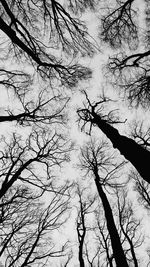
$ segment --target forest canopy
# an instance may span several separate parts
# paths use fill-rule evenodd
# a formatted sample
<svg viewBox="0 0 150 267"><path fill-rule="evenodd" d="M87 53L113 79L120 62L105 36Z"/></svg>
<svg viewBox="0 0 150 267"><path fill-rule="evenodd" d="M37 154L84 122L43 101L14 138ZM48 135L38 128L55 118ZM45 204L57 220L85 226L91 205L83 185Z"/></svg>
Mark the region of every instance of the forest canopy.
<svg viewBox="0 0 150 267"><path fill-rule="evenodd" d="M0 0L0 123L1 127L0 140L0 267L68 267L72 266L87 267L118 267L123 266L148 267L150 263L150 249L149 242L150 234L148 225L150 205L150 176L149 172L150 154L150 132L149 115L150 93L150 29L150 5L148 0L109 0L103 1L93 0Z"/></svg>

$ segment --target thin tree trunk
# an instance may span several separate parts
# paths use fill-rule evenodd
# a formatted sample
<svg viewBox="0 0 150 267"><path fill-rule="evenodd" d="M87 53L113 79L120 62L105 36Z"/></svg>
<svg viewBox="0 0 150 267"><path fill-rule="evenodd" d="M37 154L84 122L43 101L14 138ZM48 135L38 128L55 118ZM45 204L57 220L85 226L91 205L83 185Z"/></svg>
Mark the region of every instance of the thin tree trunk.
<svg viewBox="0 0 150 267"><path fill-rule="evenodd" d="M118 232L117 231L114 220L111 208L106 195L102 188L101 184L99 182L99 176L97 173L93 173L95 174L95 181L97 189L103 205L106 219L108 231L109 231L112 247L113 252L117 267L129 267L123 250Z"/></svg>
<svg viewBox="0 0 150 267"><path fill-rule="evenodd" d="M85 222L84 218L84 214L83 209L82 202L80 202L81 213L82 229L81 233L80 234L80 230L77 225L77 229L78 236L79 246L79 251L78 255L80 267L85 267L83 256L83 250L84 240L86 232Z"/></svg>
<svg viewBox="0 0 150 267"><path fill-rule="evenodd" d="M80 243L79 250L79 259L80 267L85 267L84 261L83 258L83 247Z"/></svg>
<svg viewBox="0 0 150 267"><path fill-rule="evenodd" d="M125 136L119 134L118 130L113 127L105 121L100 118L95 112L92 112L93 119L92 122L98 126L102 131L109 139L111 141L114 148L117 148L124 157L131 162L136 169L143 178L145 180L149 183L150 183L150 172L149 168L150 160L150 152L138 144L133 140L132 139Z"/></svg>

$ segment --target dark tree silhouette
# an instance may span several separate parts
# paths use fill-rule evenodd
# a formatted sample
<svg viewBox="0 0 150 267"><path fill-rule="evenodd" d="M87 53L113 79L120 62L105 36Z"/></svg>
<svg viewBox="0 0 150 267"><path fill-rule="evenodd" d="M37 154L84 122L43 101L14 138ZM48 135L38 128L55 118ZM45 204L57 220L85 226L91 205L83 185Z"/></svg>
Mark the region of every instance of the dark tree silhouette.
<svg viewBox="0 0 150 267"><path fill-rule="evenodd" d="M0 118L0 122L10 122L15 121L19 124L23 126L29 126L34 124L36 126L44 124L43 125L61 124L65 124L65 115L64 110L69 100L69 98L63 97L60 95L51 97L50 99L46 100L46 95L45 97L44 90L37 95L37 102L34 98L34 102L33 100L26 100L27 96L27 94L26 93L26 98L19 98L18 109L23 111L21 113L14 115L15 111L8 110L4 111L9 115L1 115Z"/></svg>
<svg viewBox="0 0 150 267"><path fill-rule="evenodd" d="M131 130L131 137L139 144L146 149L149 150L150 144L150 128L146 125L144 125L144 122L137 121L133 121L132 123Z"/></svg>
<svg viewBox="0 0 150 267"><path fill-rule="evenodd" d="M150 152L137 143L132 139L120 134L119 133L117 129L112 126L112 124L118 123L120 122L116 119L115 119L113 115L113 111L108 113L107 115L103 115L102 110L103 109L102 104L104 104L108 100L105 98L95 104L93 104L92 106L86 94L87 103L88 103L86 108L80 109L77 111L80 119L83 123L83 125L82 129L84 128L86 123L90 123L91 127L93 126L93 125L98 127L107 137L111 142L114 148L117 148L120 152L126 159L132 163L132 164L137 170L142 177L144 179L149 183L150 183L150 179L148 174L149 172Z"/></svg>
<svg viewBox="0 0 150 267"><path fill-rule="evenodd" d="M108 169L110 165L109 160L110 162L110 158L104 157L104 144L102 144L96 147L94 143L90 143L92 144L88 144L82 149L81 150L81 169L92 173L98 193L103 205L105 217L106 218L107 226L110 236L113 253L115 259L116 265L118 267L122 265L128 267L128 264L122 247L121 242L115 223L111 207L109 203L108 199L103 187L107 180L108 179L109 181L110 176L113 172L114 171L115 172L118 167L119 166L113 166L113 170L109 171L108 170ZM107 175L103 175L103 169L105 170ZM103 148L101 152L101 150L102 146Z"/></svg>
<svg viewBox="0 0 150 267"><path fill-rule="evenodd" d="M15 71L10 70L3 68L1 68L0 71L0 85L5 87L8 90L13 90L14 94L20 97L25 95L26 92L28 92L29 88L32 83L33 79L30 74L25 72L17 70Z"/></svg>
<svg viewBox="0 0 150 267"><path fill-rule="evenodd" d="M134 214L131 201L127 200L127 193L128 192L123 189L122 188L119 193L119 191L117 188L116 192L117 200L117 209L116 213L118 213L118 219L121 232L121 239L124 245L126 253L126 256L129 262L133 263L135 267L139 266L138 254L136 253L136 249L140 247L141 246L143 242L143 238L139 230L141 222L134 216Z"/></svg>
<svg viewBox="0 0 150 267"><path fill-rule="evenodd" d="M54 241L53 235L57 230L63 226L67 219L66 213L69 208L69 203L70 195L67 183L65 186L57 188L57 193L51 192L48 202L46 206L40 203L38 199L34 197L34 193L28 187L20 186L18 188L12 187L2 199L3 206L3 219L0 227L1 235L0 256L3 256L6 267L15 266L21 266L21 267L29 265L38 264L44 267L46 263L50 263L51 258L65 257L67 252L67 243L62 245Z"/></svg>
<svg viewBox="0 0 150 267"><path fill-rule="evenodd" d="M116 0L112 5L112 7L104 8L104 14L101 20L102 27L100 34L100 38L102 39L110 45L110 47L115 49L114 55L110 55L108 63L108 77L112 74L110 79L112 84L121 90L121 92L123 91L125 97L127 97L129 101L129 105L139 107L137 106L141 105L145 108L149 107L150 97L150 75L149 68L150 70L149 60L150 56L149 43L149 32L148 28L149 22L149 6L148 1L145 1L144 6L145 9L143 13L136 5L136 1L132 0L123 1L121 0ZM142 22L141 15L144 19ZM122 48L118 51L117 50L118 48ZM141 22L142 24L142 30L141 27Z"/></svg>
<svg viewBox="0 0 150 267"><path fill-rule="evenodd" d="M134 211L132 203L128 198L128 194L126 188L122 187L117 187L114 191L114 195L111 191L110 197L111 199L111 203L116 224L122 246L127 260L130 267L130 264L134 266L140 266L140 259L138 250L142 244L144 240L143 236L140 231L140 227L141 223L139 219L136 218L136 214ZM107 262L106 266L112 267L115 265L114 260L114 256L112 252L110 235L107 229L107 226L101 206L99 205L94 212L95 214L95 220L93 228L99 248L101 255L102 261Z"/></svg>
<svg viewBox="0 0 150 267"><path fill-rule="evenodd" d="M135 21L134 23L134 18L136 14L135 10L132 7L134 0L129 0L125 1L117 0L116 2L116 6L113 8L108 7L107 10L101 20L102 25L101 28L100 38L101 38L106 42L113 48L118 48L125 43L126 43L130 46L135 45L138 39L137 28Z"/></svg>
<svg viewBox="0 0 150 267"><path fill-rule="evenodd" d="M92 54L94 51L87 37L88 36L86 27L79 19L75 18L58 2L54 0L49 1L40 1L40 5L31 1L18 3L17 1L12 2L11 4L4 0L2 0L1 5L0 28L10 40L9 50L14 50L15 54L20 56L23 53L26 58L34 64L43 77L51 78L55 76L61 79L62 83L65 83L71 86L75 85L80 78L82 79L88 77L90 73L89 69L78 64L64 64L62 57L58 58L51 51L51 54L47 52L47 48L51 48L68 52L72 54L76 53L78 51L85 54Z"/></svg>
<svg viewBox="0 0 150 267"><path fill-rule="evenodd" d="M137 193L137 196L138 202L148 210L150 209L150 187L149 183L148 183L142 179L138 173L132 171L130 175L130 178L134 180L135 186L134 184L134 189Z"/></svg>
<svg viewBox="0 0 150 267"><path fill-rule="evenodd" d="M106 264L111 267L113 267L113 265L114 257L112 252L111 241L109 233L107 227L106 221L104 218L104 216L101 211L100 207L98 207L96 211L95 209L95 228L94 230L95 234L98 244L99 249L97 250L100 250L101 254L104 258L104 261L108 263Z"/></svg>
<svg viewBox="0 0 150 267"><path fill-rule="evenodd" d="M85 1L75 2L72 9L70 0L63 4L56 0L24 1L13 1L1 0L0 5L0 21L1 47L2 51L1 56L0 81L1 90L5 90L8 95L6 103L2 103L0 118L1 127L5 126L5 121L15 128L12 135L1 136L0 161L0 226L1 234L0 255L6 267L17 266L49 266L53 264L51 258L61 258L60 266L68 266L72 257L71 249L66 250L68 243L55 242L53 235L59 230L66 220L66 215L70 196L64 178L61 182L58 178L61 174L60 169L64 163L69 162L69 155L73 147L67 134L66 123L68 119L66 109L70 94L67 90L75 87L80 80L91 78L91 70L83 64L76 60L76 56L85 57L91 57L95 53L96 47L91 37L88 33L88 29L80 16L81 9L93 8L95 2L88 1L84 7ZM22 131L22 126L26 127L24 133L18 134L17 131Z"/></svg>
<svg viewBox="0 0 150 267"><path fill-rule="evenodd" d="M53 172L56 167L69 160L68 153L71 149L70 144L68 147L68 142L64 140L63 136L54 132L49 133L44 130L34 130L29 136L25 142L22 141L20 137L13 133L13 137L10 143L3 137L2 143L4 144L4 149L0 151L0 161L1 169L0 171L1 179L0 198L6 194L6 193L16 181L20 181L31 185L35 187L40 190L45 191L45 190L49 191L49 186L51 185L54 172ZM42 168L42 173L40 170L40 165Z"/></svg>
<svg viewBox="0 0 150 267"><path fill-rule="evenodd" d="M79 199L80 209L78 213L77 220L76 225L77 223L76 229L77 227L77 233L79 245L79 253L78 257L79 259L80 267L85 267L85 265L83 255L83 248L84 242L86 231L85 220L85 216L84 205L82 201L81 194L79 187L78 188L78 193Z"/></svg>
<svg viewBox="0 0 150 267"><path fill-rule="evenodd" d="M84 254L85 236L88 229L87 230L86 222L86 218L89 213L91 213L91 208L95 200L94 196L93 198L92 198L88 196L86 201L85 198L85 193L86 189L85 188L81 189L78 183L76 193L79 199L79 207L77 208L77 212L76 227L78 239L79 247L79 252L78 256L80 265L80 267L85 267Z"/></svg>
<svg viewBox="0 0 150 267"><path fill-rule="evenodd" d="M68 0L64 1L52 0L0 0L0 59L1 63L0 72L0 89L1 95L0 120L1 130L5 133L0 139L0 263L6 267L44 267L57 265L61 267L72 266L77 258L79 265L83 267L87 265L92 267L106 265L118 267L132 265L138 266L137 248L142 241L138 238L138 223L133 215L132 206L125 200L128 196L117 191L120 186L123 192L123 181L128 178L126 172L121 175L122 166L127 162L114 153L109 154L110 147L105 141L97 147L94 142L81 150L81 168L95 180L93 186L96 190L96 197L91 199L85 192L87 185L89 190L90 182L82 187L77 186L75 198L71 197L70 189L72 185L66 182L67 177L74 179L70 169L72 165L68 164L72 157L73 145L70 140L70 120L73 114L68 102L76 97L77 87L83 79L87 87L87 80L92 77L92 69L95 75L94 55L100 52L97 39L100 38L101 49L107 45L110 58L107 67L111 81L116 86L123 89L124 95L128 97L130 105L148 107L150 99L150 66L149 62L150 54L149 45L143 42L149 42L149 3L145 0L145 25L139 28L141 17L135 0L120 0L103 2L96 0ZM114 125L121 122L116 116L117 110L111 110L111 100L104 97L98 102L92 104L86 94L87 105L77 111L82 130L88 130L89 135L95 126L100 129L115 148L133 165L144 180L134 173L130 175L138 193L139 199L148 210L149 200L149 187L150 179L147 173L150 160L149 141L149 128L143 130L142 124L137 124L129 137L120 134ZM78 239L76 245L67 240L69 228L64 224L70 216L68 203L72 204L71 208L77 207L77 217L75 221L75 232ZM98 211L95 206L103 209L103 215L100 222ZM94 218L94 227L89 220L90 216ZM69 166L69 170L63 170L62 166ZM101 25L95 25L98 20L101 20ZM89 16L96 19L89 22ZM59 240L61 233L64 241ZM115 51L113 56L110 51ZM89 35L92 28L92 36ZM74 253L77 247L78 253Z"/></svg>
<svg viewBox="0 0 150 267"><path fill-rule="evenodd" d="M120 53L115 55L109 59L108 67L110 72L112 73L115 78L115 81L113 82L114 86L120 87L118 88L123 91L125 96L127 96L130 105L133 106L137 107L141 105L146 109L149 105L150 98L149 87L150 82L149 63L149 58L150 52L149 50L145 52L137 52L137 54L132 54L128 56L124 53Z"/></svg>

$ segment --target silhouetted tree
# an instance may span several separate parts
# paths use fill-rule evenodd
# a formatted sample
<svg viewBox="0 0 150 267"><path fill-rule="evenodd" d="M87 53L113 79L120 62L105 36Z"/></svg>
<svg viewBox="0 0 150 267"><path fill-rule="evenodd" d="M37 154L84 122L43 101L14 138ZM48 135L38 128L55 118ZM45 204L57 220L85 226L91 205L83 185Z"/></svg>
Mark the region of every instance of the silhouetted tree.
<svg viewBox="0 0 150 267"><path fill-rule="evenodd" d="M86 192L86 188L80 188L79 184L77 184L77 186L76 193L79 199L79 207L77 208L77 212L76 227L78 239L79 247L79 253L78 257L79 259L80 267L82 267L86 266L84 260L84 256L85 234L86 236L88 226L86 224L86 218L88 214L92 213L91 208L95 200L94 196L92 199L90 196L86 196ZM86 200L85 201L85 196L88 199Z"/></svg>
<svg viewBox="0 0 150 267"><path fill-rule="evenodd" d="M5 266L22 266L32 265L47 266L51 263L51 258L64 257L66 256L67 243L61 245L61 243L54 240L53 235L56 231L64 225L68 217L67 212L69 209L69 200L70 198L69 187L67 184L62 187L57 188L57 192L53 192L53 188L51 188L51 193L49 193L49 198L46 205L40 202L32 191L32 190L24 186L12 187L2 199L3 214L0 229L1 235L0 256L3 257L3 262L5 262Z"/></svg>
<svg viewBox="0 0 150 267"><path fill-rule="evenodd" d="M0 89L1 94L0 123L2 132L8 126L6 133L0 138L0 253L2 264L6 267L42 267L58 265L62 267L73 266L77 254L79 266L124 266L133 265L138 266L137 248L142 241L138 238L138 223L133 214L133 206L126 200L129 196L118 191L125 179L129 181L126 172L120 176L121 168L126 162L117 154L109 154L110 147L104 142L97 146L94 142L89 144L81 149L81 168L94 179L99 198L88 198L87 193L78 186L72 206L77 208L76 226L75 231L78 238L76 246L67 242L67 232L63 243L57 237L58 232L69 230L65 224L69 215L70 185L65 182L64 176L75 176L66 169L64 173L61 168L70 161L73 146L70 141L70 119L72 115L69 100L76 96L77 86L82 80L86 80L92 77L92 69L95 73L95 65L90 69L91 59L99 49L97 44L100 37L100 46L107 45L110 57L107 66L111 82L124 92L124 98L128 96L129 104L137 108L141 105L147 108L150 100L149 47L149 5L147 0L143 11L144 19L142 24L143 30L139 27L141 21L140 8L138 11L137 0L100 1L96 0L68 0L64 1L52 0L9 0L0 0L0 59L1 63L0 72ZM118 111L111 108L112 100L104 96L96 103L91 102L85 92L87 104L82 108L78 110L79 120L83 129L90 134L94 126L98 127L107 137L114 147L133 165L144 180L134 173L130 175L136 184L136 189L143 204L148 208L149 198L149 187L146 182L150 183L148 166L150 161L149 140L149 129L139 123L135 124L130 137L121 135L114 125L122 122L117 115ZM100 221L98 207L103 208L103 213ZM95 16L95 21L89 21L90 15ZM87 219L93 216L93 226ZM95 94L93 87L89 93ZM78 245L78 253L73 252ZM101 25L94 25L100 20ZM91 184L86 182L85 188ZM92 36L88 33L93 29ZM78 197L79 202L74 204Z"/></svg>
<svg viewBox="0 0 150 267"><path fill-rule="evenodd" d="M32 84L33 80L32 75L24 71L17 70L13 70L13 72L10 68L9 70L5 68L1 68L0 71L0 85L7 89L8 90L13 90L14 93L20 97L25 95L25 93L29 91L30 85Z"/></svg>
<svg viewBox="0 0 150 267"><path fill-rule="evenodd" d="M141 105L145 108L149 107L150 95L150 91L149 86L150 82L149 63L150 52L149 47L149 33L148 29L149 11L149 6L147 2L143 3L145 9L144 12L136 6L137 2L133 0L121 1L122 0L117 0L113 3L111 9L109 4L108 8L104 8L104 14L102 18L102 28L99 36L113 48L115 49L114 54L109 57L108 68L110 72L107 77L109 77L111 71L111 79L110 79L113 84L113 86L117 86L121 92L123 91L125 97L128 96L129 104L137 107ZM143 25L143 29L141 29L141 24ZM120 48L120 50L116 49Z"/></svg>
<svg viewBox="0 0 150 267"><path fill-rule="evenodd" d="M90 125L90 130L89 130L91 133L92 126L97 126L107 137L111 142L114 148L117 148L124 157L132 163L142 177L144 179L149 183L150 183L150 179L148 174L150 158L150 152L137 143L132 139L120 134L119 133L117 129L112 126L112 124L116 124L120 122L115 116L113 110L109 112L108 111L106 115L104 114L103 113L104 103L110 100L104 97L98 102L92 105L86 94L87 106L84 107L86 108L78 109L79 120L83 122L82 131L87 123L91 124Z"/></svg>
<svg viewBox="0 0 150 267"><path fill-rule="evenodd" d="M133 171L132 171L130 175L130 178L133 179L135 184L134 185L134 189L137 193L137 198L140 204L142 204L148 211L150 208L150 187L149 183L148 183L141 178L139 174Z"/></svg>
<svg viewBox="0 0 150 267"><path fill-rule="evenodd" d="M64 6L55 0L47 1L42 1L38 4L31 1L18 3L16 0L10 3L5 0L1 0L0 28L5 35L5 39L10 42L7 46L7 52L12 51L16 58L25 58L34 65L42 77L46 77L51 78L55 77L60 78L63 84L65 83L71 86L75 85L80 78L82 79L88 77L90 72L88 68L84 67L79 64L66 64L63 57L61 55L61 51L66 54L73 55L79 51L83 54L92 54L94 50L89 41L88 40L88 33L85 24L80 19L73 16ZM60 56L55 56L53 51L57 50Z"/></svg>
<svg viewBox="0 0 150 267"><path fill-rule="evenodd" d="M15 110L12 111L9 109L5 111L7 115L1 115L0 118L0 122L7 122L16 121L19 125L26 126L35 125L39 125L44 124L42 125L59 124L65 124L65 115L64 110L69 99L70 98L61 97L60 95L51 97L50 99L46 100L46 96L45 96L44 92L40 92L37 96L37 101L35 100L26 100L27 96L27 93L25 99L20 97L17 109L23 111L21 112L15 112ZM18 113L19 114L14 114L14 113Z"/></svg>
<svg viewBox="0 0 150 267"><path fill-rule="evenodd" d="M143 125L145 124L143 120L143 122L137 121L133 121L132 124L131 133L131 137L139 144L146 149L149 150L150 144L150 127L149 129L148 125Z"/></svg>
<svg viewBox="0 0 150 267"><path fill-rule="evenodd" d="M124 92L124 96L128 98L129 104L137 107L141 105L145 108L149 107L150 96L149 83L150 79L149 66L149 58L150 54L149 47L149 32L148 28L149 22L149 5L148 1L143 2L144 10L140 9L138 10L137 2L133 0L122 1L120 0L110 1L110 3L106 1L105 6L102 7L102 11L101 26L99 37L104 41L110 45L114 50L113 54L109 58L108 66L109 72L107 76L108 80L110 76L111 83L119 88L119 91ZM140 28L142 23L142 29Z"/></svg>
<svg viewBox="0 0 150 267"><path fill-rule="evenodd" d="M127 193L128 192L123 189L122 188L119 193L119 191L117 188L116 192L117 200L117 208L116 213L118 213L118 219L121 233L121 237L120 237L124 246L126 252L126 256L128 260L129 263L130 261L132 265L133 263L135 267L139 266L138 254L135 250L141 246L143 242L143 238L139 230L141 222L137 219L136 218L134 214L132 205L131 201L127 200Z"/></svg>
<svg viewBox="0 0 150 267"><path fill-rule="evenodd" d="M135 45L138 39L137 28L135 21L134 22L136 13L135 11L132 7L134 0L130 0L124 1L117 0L114 7L113 8L114 3L113 2L111 9L109 5L108 7L104 9L104 14L101 20L101 24L102 24L101 28L100 37L101 38L113 48L118 48L125 43L126 43L130 46Z"/></svg>
<svg viewBox="0 0 150 267"><path fill-rule="evenodd" d="M143 108L147 108L149 105L150 98L149 83L150 79L149 68L149 51L144 53L131 54L128 58L124 53L120 53L111 57L109 62L108 67L114 77L113 85L119 88L124 95L124 97L127 97L129 101L129 105L137 108L141 105Z"/></svg>
<svg viewBox="0 0 150 267"><path fill-rule="evenodd" d="M97 243L97 250L98 252L101 256L103 260L106 264L106 266L113 267L114 265L113 266L114 257L112 251L111 241L109 233L107 228L107 224L105 219L104 216L103 212L101 212L101 209L100 204L97 209L95 211L95 225L94 230L93 228L96 237Z"/></svg>
<svg viewBox="0 0 150 267"><path fill-rule="evenodd" d="M110 236L113 253L115 259L116 265L118 267L122 264L124 266L128 266L128 264L122 247L121 242L115 223L111 207L108 200L107 196L104 190L104 186L109 180L111 176L119 167L120 166L113 166L112 162L110 164L111 158L106 156L104 150L104 143L101 143L101 144L97 146L93 142L88 144L82 149L81 150L81 169L85 170L85 172L91 173L92 177L93 176L98 193L103 205L107 226Z"/></svg>
<svg viewBox="0 0 150 267"><path fill-rule="evenodd" d="M85 236L86 233L85 218L84 203L82 202L81 193L79 187L78 188L78 194L79 198L80 210L78 211L77 222L76 221L77 226L75 227L77 227L77 231L79 246L79 253L78 257L79 259L80 267L84 267L85 265L83 255L83 248Z"/></svg>
<svg viewBox="0 0 150 267"><path fill-rule="evenodd" d="M71 148L67 141L63 137L63 136L54 132L49 132L45 130L34 130L25 141L21 140L21 137L14 134L12 139L9 143L4 136L1 140L1 145L4 144L4 149L1 149L0 154L0 164L1 168L0 171L1 175L1 179L0 198L5 195L12 185L18 181L29 184L29 185L33 186L41 191L49 190L49 186L50 186L52 182L52 178L54 174L54 169L61 166L61 164L69 160L68 153ZM41 168L42 166L42 172Z"/></svg>
<svg viewBox="0 0 150 267"><path fill-rule="evenodd" d="M141 224L140 220L136 218L136 215L133 208L132 202L128 199L128 195L125 187L120 187L122 188L117 187L114 191L113 195L112 190L110 196L111 200L111 204L116 225L121 243L127 260L129 265L134 266L140 266L140 261L139 254L140 248L144 241L144 237L141 232L141 227L140 229ZM107 228L107 224L105 218L104 213L100 204L94 211L95 215L95 220L93 228L97 242L97 248L101 257L101 262L104 262L104 266L108 266L112 267L115 266L114 255L112 251L110 235Z"/></svg>

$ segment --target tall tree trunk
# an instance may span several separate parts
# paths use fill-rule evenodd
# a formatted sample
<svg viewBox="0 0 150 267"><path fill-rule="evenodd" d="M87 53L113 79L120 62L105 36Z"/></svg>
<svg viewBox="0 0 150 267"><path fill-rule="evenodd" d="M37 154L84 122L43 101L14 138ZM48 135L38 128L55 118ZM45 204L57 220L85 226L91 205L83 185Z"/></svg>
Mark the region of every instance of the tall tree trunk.
<svg viewBox="0 0 150 267"><path fill-rule="evenodd" d="M149 183L150 183L150 171L149 167L150 163L150 152L145 149L138 144L133 140L132 139L125 136L119 134L118 130L113 127L104 120L103 120L94 112L92 112L93 119L92 122L98 126L109 139L112 143L114 148L117 148L124 157L131 162L136 169L143 178L145 180Z"/></svg>
<svg viewBox="0 0 150 267"><path fill-rule="evenodd" d="M83 258L83 244L80 244L79 247L79 259L80 267L85 267L84 261Z"/></svg>
<svg viewBox="0 0 150 267"><path fill-rule="evenodd" d="M106 218L107 226L110 236L112 247L113 252L117 267L129 267L123 250L118 232L116 228L112 212L109 202L105 193L102 188L101 184L99 182L99 177L98 173L95 172L95 181L97 189L103 205L104 209L105 216Z"/></svg>

